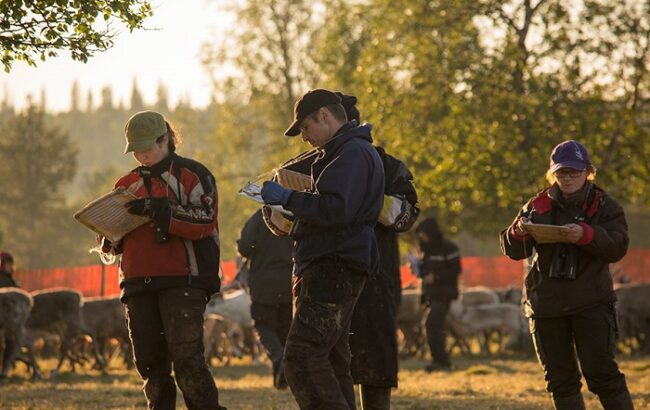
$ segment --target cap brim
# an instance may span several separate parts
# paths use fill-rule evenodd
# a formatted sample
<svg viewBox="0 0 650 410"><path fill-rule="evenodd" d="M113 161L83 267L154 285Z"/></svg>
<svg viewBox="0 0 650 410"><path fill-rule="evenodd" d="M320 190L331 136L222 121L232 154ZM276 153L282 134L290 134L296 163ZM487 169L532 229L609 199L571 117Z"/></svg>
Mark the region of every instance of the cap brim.
<svg viewBox="0 0 650 410"><path fill-rule="evenodd" d="M289 137L294 137L300 134L300 123L301 123L303 119L296 119L285 132L285 135Z"/></svg>
<svg viewBox="0 0 650 410"><path fill-rule="evenodd" d="M564 161L566 162L562 162L554 164L549 170L553 173L560 169L564 168L568 168L575 169L581 171L582 171L586 170L588 165L583 162L575 161Z"/></svg>
<svg viewBox="0 0 650 410"><path fill-rule="evenodd" d="M124 154L131 152L140 152L149 150L154 144L157 138L152 139L128 142L125 148Z"/></svg>

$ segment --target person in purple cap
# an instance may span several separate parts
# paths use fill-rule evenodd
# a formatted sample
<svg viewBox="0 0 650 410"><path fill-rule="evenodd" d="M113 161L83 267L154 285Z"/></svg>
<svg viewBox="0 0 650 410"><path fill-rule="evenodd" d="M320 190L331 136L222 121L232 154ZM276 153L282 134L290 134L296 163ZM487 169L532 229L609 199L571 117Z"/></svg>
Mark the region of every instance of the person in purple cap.
<svg viewBox="0 0 650 410"><path fill-rule="evenodd" d="M303 140L319 150L319 154L311 166L311 189L304 192L290 190L273 181L264 182L261 195L267 205L280 205L293 213L295 219L291 233L294 244L294 274L298 283L296 290L296 308L285 346L283 361L286 379L300 409L355 409L355 399L353 383L350 371L349 329L354 308L368 276L377 270L379 258L374 229L383 206L384 188L384 168L377 150L373 147L369 125L359 126L356 121L349 121L340 96L330 90L316 89L308 92L295 103L294 120L285 133L288 137L302 134Z"/></svg>
<svg viewBox="0 0 650 410"><path fill-rule="evenodd" d="M529 323L537 356L544 370L547 391L551 392L555 408L559 410L586 409L581 392L581 371L591 392L597 395L605 410L626 410L634 408L624 375L619 370L615 357L617 331L614 293L609 264L619 261L626 253L629 241L624 211L616 201L594 183L596 171L584 146L577 141L569 140L559 144L552 150L547 178L550 186L528 201L511 224L499 234L503 253L512 259L523 260L536 252L531 268L524 280L524 307ZM563 239L555 243L537 243L527 232L526 223L561 225Z"/></svg>

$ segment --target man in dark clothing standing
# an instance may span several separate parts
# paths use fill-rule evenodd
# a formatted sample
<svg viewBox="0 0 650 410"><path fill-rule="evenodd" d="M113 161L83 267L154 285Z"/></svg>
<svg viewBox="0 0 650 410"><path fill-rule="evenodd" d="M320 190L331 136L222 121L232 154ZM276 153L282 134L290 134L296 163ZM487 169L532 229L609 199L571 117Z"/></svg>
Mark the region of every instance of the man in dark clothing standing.
<svg viewBox="0 0 650 410"><path fill-rule="evenodd" d="M444 330L445 320L452 300L458 298L458 276L461 272L460 254L458 246L443 236L435 219L427 218L419 224L416 230L421 249L424 253L421 268L423 297L425 302L431 308L426 321L426 332L432 358L432 362L424 368L429 372L440 370L451 370L451 364L446 347L446 336Z"/></svg>
<svg viewBox="0 0 650 410"><path fill-rule="evenodd" d="M248 220L242 230L237 244L239 253L249 261L248 282L252 300L251 313L256 329L272 363L274 387L281 389L287 386L281 364L285 342L292 318L291 281L293 262L291 256L293 241L288 237L274 236L265 224L262 215L262 211L258 210Z"/></svg>
<svg viewBox="0 0 650 410"><path fill-rule="evenodd" d="M8 252L2 251L4 252L0 252L0 288L5 287L19 287L18 284L13 277L14 269L14 260L12 255Z"/></svg>
<svg viewBox="0 0 650 410"><path fill-rule="evenodd" d="M295 241L294 254L295 263L294 272L298 279L296 310L285 348L284 363L287 381L300 408L354 409L355 405L353 383L350 373L349 327L354 307L368 275L377 269L378 257L376 239L373 230L383 205L384 175L380 157L373 146L369 126L358 126L355 121L348 122L340 97L328 90L316 89L305 94L294 106L295 121L284 134L292 137L302 133L303 139L319 149L319 154L311 168L311 189L306 192L296 192L271 181L265 181L262 191L264 202L270 205L281 205L295 216L292 237Z"/></svg>

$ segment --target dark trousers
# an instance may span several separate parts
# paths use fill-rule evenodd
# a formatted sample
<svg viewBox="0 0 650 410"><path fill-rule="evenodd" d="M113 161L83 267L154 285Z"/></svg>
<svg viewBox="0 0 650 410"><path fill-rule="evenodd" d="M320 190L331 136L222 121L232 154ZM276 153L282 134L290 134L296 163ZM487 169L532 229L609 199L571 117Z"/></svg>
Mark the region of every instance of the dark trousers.
<svg viewBox="0 0 650 410"><path fill-rule="evenodd" d="M427 339L432 357L432 362L446 367L450 366L450 359L446 347L445 321L448 313L451 301L449 298L431 298L429 301L430 310L425 323Z"/></svg>
<svg viewBox="0 0 650 410"><path fill-rule="evenodd" d="M353 310L365 282L365 275L337 261L327 261L315 264L304 271L296 303L296 310L286 343L284 355L284 366L286 378L296 401L301 409L309 409L346 410L355 408L355 398L352 378L350 372L349 328Z"/></svg>
<svg viewBox="0 0 650 410"><path fill-rule="evenodd" d="M394 293L399 293L399 288L393 290L391 280L384 272L380 272L368 278L356 304L351 322L349 345L351 350L351 373L355 384L376 387L389 387L397 387L398 360L397 353L396 326L396 315Z"/></svg>
<svg viewBox="0 0 650 410"><path fill-rule="evenodd" d="M254 321L254 326L258 333L260 340L266 351L273 365L273 375L275 380L277 374L280 370L284 348L292 319L292 303L268 304L260 303L253 301L251 305L251 315Z"/></svg>
<svg viewBox="0 0 650 410"><path fill-rule="evenodd" d="M613 306L603 304L572 315L556 318L530 319L529 324L538 358L544 369L547 391L551 392L554 399L580 394L581 386L581 368L586 380L589 390L601 398L613 397L627 391L625 377L619 370L614 356L615 352L617 335L615 312Z"/></svg>
<svg viewBox="0 0 650 410"><path fill-rule="evenodd" d="M216 385L203 356L203 315L207 299L205 291L191 288L173 288L160 291L129 296L126 300L126 313L136 368L144 381L144 392L150 409L174 409L176 400L176 386L171 375L173 365L175 377L188 409L220 409Z"/></svg>

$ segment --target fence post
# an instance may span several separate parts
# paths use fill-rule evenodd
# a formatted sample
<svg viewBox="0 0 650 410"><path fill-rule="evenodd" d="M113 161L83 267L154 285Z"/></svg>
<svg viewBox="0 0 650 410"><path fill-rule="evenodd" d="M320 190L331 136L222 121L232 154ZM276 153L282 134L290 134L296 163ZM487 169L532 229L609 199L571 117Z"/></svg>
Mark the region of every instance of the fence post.
<svg viewBox="0 0 650 410"><path fill-rule="evenodd" d="M100 292L100 296L103 297L105 296L105 275L106 265L103 263L101 263L101 275Z"/></svg>

